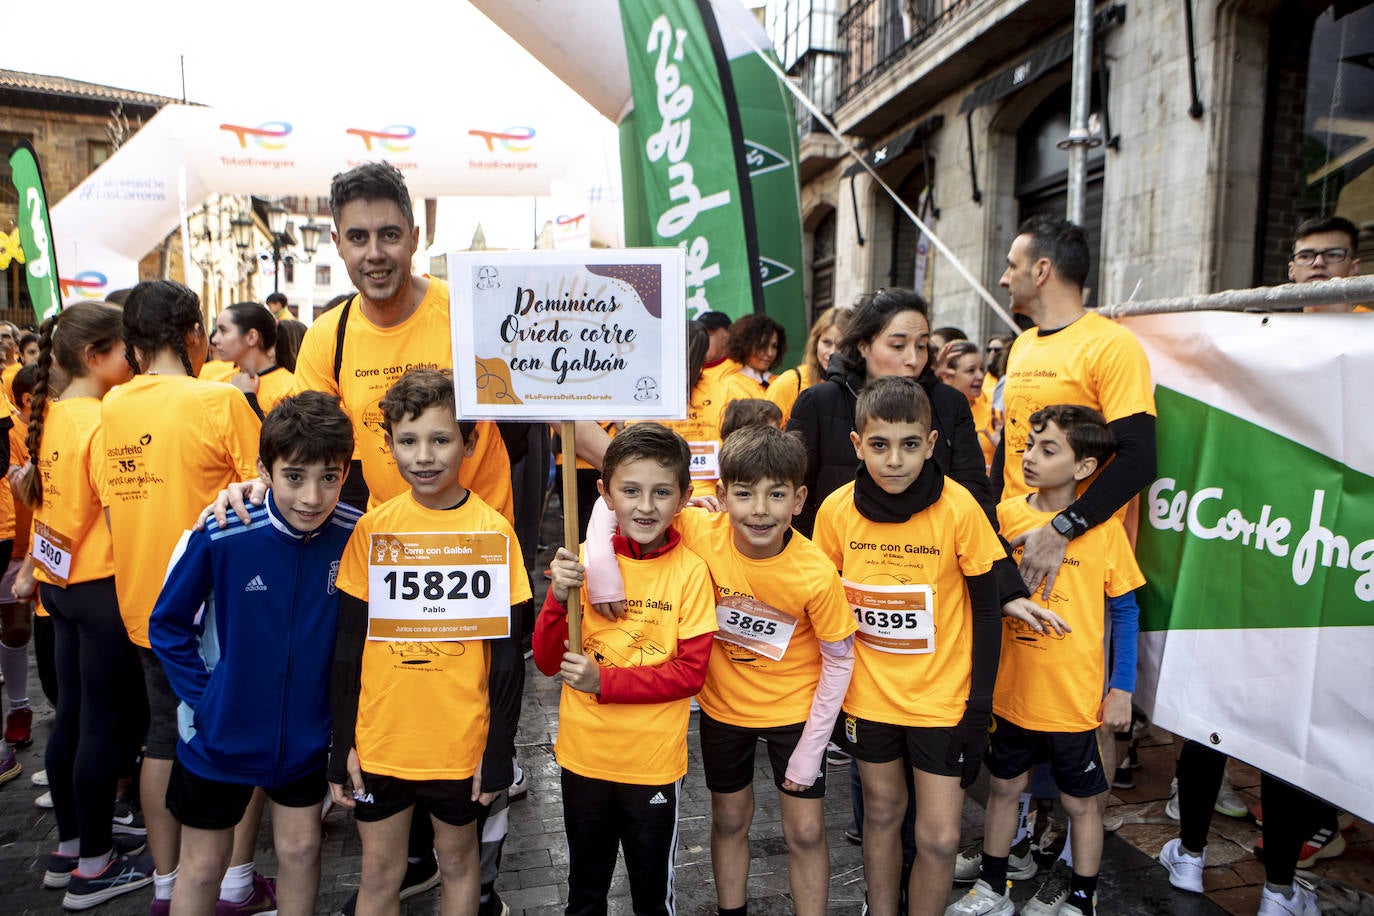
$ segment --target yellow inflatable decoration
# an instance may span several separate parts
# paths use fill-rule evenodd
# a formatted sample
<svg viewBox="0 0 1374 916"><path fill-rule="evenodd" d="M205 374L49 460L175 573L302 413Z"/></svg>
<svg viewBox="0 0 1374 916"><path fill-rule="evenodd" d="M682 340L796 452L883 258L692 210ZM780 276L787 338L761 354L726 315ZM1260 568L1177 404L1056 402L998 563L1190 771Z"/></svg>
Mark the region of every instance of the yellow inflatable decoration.
<svg viewBox="0 0 1374 916"><path fill-rule="evenodd" d="M17 227L8 234L0 233L0 270L6 270L12 261L22 265L25 261L25 257L20 240L19 231Z"/></svg>

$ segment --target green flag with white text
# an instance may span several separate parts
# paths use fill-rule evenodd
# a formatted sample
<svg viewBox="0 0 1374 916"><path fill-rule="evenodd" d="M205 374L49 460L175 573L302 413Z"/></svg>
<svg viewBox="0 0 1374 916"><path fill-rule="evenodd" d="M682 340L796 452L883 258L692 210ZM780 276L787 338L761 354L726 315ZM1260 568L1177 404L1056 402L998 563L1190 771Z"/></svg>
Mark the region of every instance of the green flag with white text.
<svg viewBox="0 0 1374 916"><path fill-rule="evenodd" d="M635 107L620 122L627 245L680 245L686 249L689 316L713 309L735 317L763 310L785 326L793 354L799 354L807 329L801 274L801 231L795 124L789 95L753 48L767 48L763 32L744 9L717 8L705 0L619 0Z"/></svg>
<svg viewBox="0 0 1374 916"><path fill-rule="evenodd" d="M1159 415L1157 480L1141 495L1138 558L1148 583L1141 591L1141 699L1160 725L1245 761L1364 817L1374 816L1374 790L1365 763L1374 741L1374 529L1374 384L1374 314L1256 314L1203 312L1124 319L1149 353Z"/></svg>
<svg viewBox="0 0 1374 916"><path fill-rule="evenodd" d="M11 180L18 194L18 226L21 244L26 256L25 269L27 285L37 320L41 322L61 309L59 278L55 252L52 240L46 195L35 151L27 141L21 141L10 155Z"/></svg>

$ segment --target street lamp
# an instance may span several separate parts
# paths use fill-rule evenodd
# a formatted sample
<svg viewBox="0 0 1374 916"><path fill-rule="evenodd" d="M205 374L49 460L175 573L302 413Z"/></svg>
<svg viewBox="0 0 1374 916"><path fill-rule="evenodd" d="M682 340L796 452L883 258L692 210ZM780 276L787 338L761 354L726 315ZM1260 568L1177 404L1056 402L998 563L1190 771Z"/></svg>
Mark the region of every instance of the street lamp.
<svg viewBox="0 0 1374 916"><path fill-rule="evenodd" d="M240 262L245 270L245 283L257 269L257 259L248 253L253 244L254 224L252 217L240 212L231 222L232 237L240 255Z"/></svg>
<svg viewBox="0 0 1374 916"><path fill-rule="evenodd" d="M279 291L280 267L284 258L282 251L295 242L290 233L291 225L287 221L287 211L278 203L273 202L266 209L266 215L269 231L272 237L272 258L274 266L274 292ZM305 253L304 261L308 263L318 249L325 227L315 223L305 223L299 227L301 236L300 243Z"/></svg>

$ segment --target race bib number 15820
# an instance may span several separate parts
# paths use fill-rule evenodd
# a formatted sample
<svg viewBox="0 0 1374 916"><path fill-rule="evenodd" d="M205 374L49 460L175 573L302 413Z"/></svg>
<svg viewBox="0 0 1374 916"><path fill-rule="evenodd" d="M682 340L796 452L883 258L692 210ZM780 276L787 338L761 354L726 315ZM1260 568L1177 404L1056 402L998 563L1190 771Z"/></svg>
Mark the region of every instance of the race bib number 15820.
<svg viewBox="0 0 1374 916"><path fill-rule="evenodd" d="M368 576L369 602L368 639L402 641L439 641L509 637L510 581L507 537L499 532L467 532L463 533L433 533L375 534L371 535Z"/></svg>

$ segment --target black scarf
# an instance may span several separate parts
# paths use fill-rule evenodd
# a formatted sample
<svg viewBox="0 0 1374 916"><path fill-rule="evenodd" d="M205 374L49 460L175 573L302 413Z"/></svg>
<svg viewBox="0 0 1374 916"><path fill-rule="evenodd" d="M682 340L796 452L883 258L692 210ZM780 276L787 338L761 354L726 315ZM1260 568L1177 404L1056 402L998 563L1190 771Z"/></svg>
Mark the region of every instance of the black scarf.
<svg viewBox="0 0 1374 916"><path fill-rule="evenodd" d="M873 479L862 463L857 470L854 491L855 508L868 520L879 523L900 523L908 521L912 516L926 509L938 500L943 490L944 474L933 459L927 459L916 479L906 490L899 494L888 494Z"/></svg>

